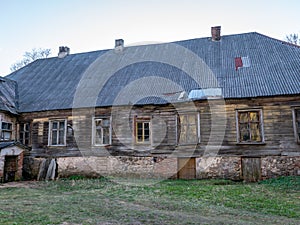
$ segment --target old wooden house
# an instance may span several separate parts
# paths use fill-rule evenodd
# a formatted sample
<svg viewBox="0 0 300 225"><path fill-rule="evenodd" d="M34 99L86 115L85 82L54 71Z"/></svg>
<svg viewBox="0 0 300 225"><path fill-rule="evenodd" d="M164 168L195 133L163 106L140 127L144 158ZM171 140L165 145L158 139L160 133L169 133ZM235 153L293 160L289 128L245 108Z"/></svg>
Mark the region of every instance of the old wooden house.
<svg viewBox="0 0 300 225"><path fill-rule="evenodd" d="M254 32L221 36L221 27L212 27L212 36L169 43L160 43L135 46L125 46L122 39L116 40L114 49L75 54L69 54L69 47L60 47L58 57L37 60L6 77L7 83L17 84L16 93L18 103L1 115L10 125L2 121L1 139L8 141L16 140L31 148L30 154L24 158L26 174L36 178L38 169L43 159L55 159L57 166L57 175L61 177L76 174L91 176L105 175L174 178L223 178L253 181L261 179L285 175L300 175L300 47Z"/></svg>
<svg viewBox="0 0 300 225"><path fill-rule="evenodd" d="M14 81L4 78L0 78L0 182L2 182L18 180L22 178L23 158L24 154L27 149L26 146L16 142L17 132L16 134L17 118L18 114L17 109L18 108L17 85Z"/></svg>

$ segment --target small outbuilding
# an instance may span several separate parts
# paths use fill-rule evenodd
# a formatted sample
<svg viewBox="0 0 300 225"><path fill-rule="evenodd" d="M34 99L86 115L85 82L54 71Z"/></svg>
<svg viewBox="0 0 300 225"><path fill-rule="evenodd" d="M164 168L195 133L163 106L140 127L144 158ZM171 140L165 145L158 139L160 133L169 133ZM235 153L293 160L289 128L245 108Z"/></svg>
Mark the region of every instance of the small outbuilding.
<svg viewBox="0 0 300 225"><path fill-rule="evenodd" d="M23 161L24 153L26 149L26 147L21 144L17 142L0 142L0 181L3 182L7 182L19 180L22 178Z"/></svg>

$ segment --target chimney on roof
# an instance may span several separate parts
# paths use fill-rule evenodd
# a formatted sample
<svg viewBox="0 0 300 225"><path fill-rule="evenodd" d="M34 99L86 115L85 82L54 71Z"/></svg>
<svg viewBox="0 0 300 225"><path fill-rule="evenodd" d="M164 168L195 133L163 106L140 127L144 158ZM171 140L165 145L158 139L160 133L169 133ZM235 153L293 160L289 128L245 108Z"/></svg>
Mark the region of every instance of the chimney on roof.
<svg viewBox="0 0 300 225"><path fill-rule="evenodd" d="M115 51L118 52L122 52L124 48L124 40L122 39L116 39L115 42Z"/></svg>
<svg viewBox="0 0 300 225"><path fill-rule="evenodd" d="M211 27L211 37L213 41L219 41L221 38L221 26L214 26L216 27Z"/></svg>
<svg viewBox="0 0 300 225"><path fill-rule="evenodd" d="M58 58L63 58L70 54L70 48L66 46L60 46L59 49Z"/></svg>

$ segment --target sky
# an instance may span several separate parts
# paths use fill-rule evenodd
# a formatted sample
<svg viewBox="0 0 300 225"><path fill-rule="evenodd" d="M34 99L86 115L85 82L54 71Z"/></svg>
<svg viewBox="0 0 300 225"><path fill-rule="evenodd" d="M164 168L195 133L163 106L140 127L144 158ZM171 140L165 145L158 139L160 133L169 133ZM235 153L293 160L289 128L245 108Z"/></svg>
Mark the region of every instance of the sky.
<svg viewBox="0 0 300 225"><path fill-rule="evenodd" d="M221 34L225 35L252 32L258 32L277 39L284 40L286 35L293 33L300 33L300 0L215 0L211 1L203 0L0 0L0 76L9 75L11 65L22 59L25 52L29 52L34 48L51 48L53 57L57 56L59 46L69 46L71 54L113 48L115 39L124 39L125 45L133 45L144 42L169 42L210 36L211 26L222 26Z"/></svg>

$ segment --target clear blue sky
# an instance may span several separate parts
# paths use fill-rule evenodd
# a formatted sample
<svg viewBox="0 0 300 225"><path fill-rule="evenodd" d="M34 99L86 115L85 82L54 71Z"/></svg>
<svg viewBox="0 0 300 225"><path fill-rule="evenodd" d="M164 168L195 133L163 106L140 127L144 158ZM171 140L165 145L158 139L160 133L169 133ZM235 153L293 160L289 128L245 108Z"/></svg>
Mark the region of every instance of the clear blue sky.
<svg viewBox="0 0 300 225"><path fill-rule="evenodd" d="M255 31L279 39L284 39L286 34L295 33L300 33L300 0L216 0L212 1L202 0L0 0L0 75L4 76L10 73L10 66L17 61L22 59L23 53L34 48L52 48L52 57L57 55L58 47L63 45L70 47L71 53L75 53L114 48L114 39L121 38L125 39L125 45L141 42L153 41L164 42L210 36L210 26L222 25L222 34L234 34Z"/></svg>

